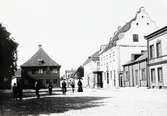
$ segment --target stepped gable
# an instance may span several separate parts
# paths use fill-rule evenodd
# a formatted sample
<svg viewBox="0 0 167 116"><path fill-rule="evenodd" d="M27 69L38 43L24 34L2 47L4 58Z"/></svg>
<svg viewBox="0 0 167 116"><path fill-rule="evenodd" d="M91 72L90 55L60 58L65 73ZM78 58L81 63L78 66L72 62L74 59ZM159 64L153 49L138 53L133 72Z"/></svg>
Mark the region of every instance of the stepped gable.
<svg viewBox="0 0 167 116"><path fill-rule="evenodd" d="M111 48L116 45L116 41L119 40L119 36L121 33L125 33L125 32L129 31L129 30L131 27L132 22L136 20L137 16L137 14L139 14L142 10L143 9L145 8L143 7L142 6L139 10L138 12L137 10L136 16L128 22L123 26L119 28L117 32L116 31L112 39L111 38L108 44L101 54L107 51Z"/></svg>
<svg viewBox="0 0 167 116"><path fill-rule="evenodd" d="M56 66L60 67L60 65L50 58L46 52L45 52L41 46L40 44L39 46L39 50L26 62L22 65L20 66L23 67L34 67L49 66Z"/></svg>

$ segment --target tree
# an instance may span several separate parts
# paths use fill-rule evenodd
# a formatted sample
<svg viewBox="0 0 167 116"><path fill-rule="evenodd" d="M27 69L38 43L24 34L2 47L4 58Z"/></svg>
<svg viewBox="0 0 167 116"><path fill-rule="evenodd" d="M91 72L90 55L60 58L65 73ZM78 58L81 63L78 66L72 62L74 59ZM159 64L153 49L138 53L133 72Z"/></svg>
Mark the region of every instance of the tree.
<svg viewBox="0 0 167 116"><path fill-rule="evenodd" d="M3 24L0 24L0 83L4 82L4 80L7 80L11 78L14 74L14 73L17 69L17 63L16 65L17 57L17 48L18 44L14 41L14 39L10 37L10 33L6 30L6 28L1 25Z"/></svg>
<svg viewBox="0 0 167 116"><path fill-rule="evenodd" d="M78 79L81 79L84 75L84 70L83 66L81 66L77 69L77 73Z"/></svg>

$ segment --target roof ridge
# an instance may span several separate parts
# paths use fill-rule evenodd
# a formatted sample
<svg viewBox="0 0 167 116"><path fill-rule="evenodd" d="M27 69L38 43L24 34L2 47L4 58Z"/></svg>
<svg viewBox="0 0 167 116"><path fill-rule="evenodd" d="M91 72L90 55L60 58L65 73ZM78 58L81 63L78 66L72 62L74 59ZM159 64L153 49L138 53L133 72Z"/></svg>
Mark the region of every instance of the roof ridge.
<svg viewBox="0 0 167 116"><path fill-rule="evenodd" d="M43 48L40 47L36 53L29 59L23 64L22 63L21 67L25 67L38 66L61 66L56 62L45 52Z"/></svg>

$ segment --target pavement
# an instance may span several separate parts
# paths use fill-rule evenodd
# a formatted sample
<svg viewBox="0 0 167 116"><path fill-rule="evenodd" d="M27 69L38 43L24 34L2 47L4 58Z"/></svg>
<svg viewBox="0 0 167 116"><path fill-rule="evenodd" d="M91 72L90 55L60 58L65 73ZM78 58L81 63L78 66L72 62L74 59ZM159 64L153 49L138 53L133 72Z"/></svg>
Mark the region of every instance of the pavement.
<svg viewBox="0 0 167 116"><path fill-rule="evenodd" d="M114 89L116 88L96 89L88 89L84 88L84 92L76 92L72 93L71 88L68 88L66 95L63 95L60 89L53 89L53 95L48 95L47 89L40 90L41 97L38 99L36 98L34 90L24 90L24 95L22 101L12 99L12 94L11 96L10 90L4 92L0 92L0 116L103 116L159 116L167 116L167 89L157 89L137 88L126 88L122 88Z"/></svg>

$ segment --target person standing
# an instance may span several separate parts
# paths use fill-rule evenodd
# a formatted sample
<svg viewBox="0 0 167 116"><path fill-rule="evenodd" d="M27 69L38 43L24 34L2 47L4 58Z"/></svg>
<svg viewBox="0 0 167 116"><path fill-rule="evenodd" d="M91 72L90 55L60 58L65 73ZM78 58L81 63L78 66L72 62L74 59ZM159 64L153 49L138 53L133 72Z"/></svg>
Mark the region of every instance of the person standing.
<svg viewBox="0 0 167 116"><path fill-rule="evenodd" d="M50 82L48 87L49 95L52 95L52 89L53 87L51 83Z"/></svg>
<svg viewBox="0 0 167 116"><path fill-rule="evenodd" d="M79 78L78 85L78 92L83 92L82 83Z"/></svg>
<svg viewBox="0 0 167 116"><path fill-rule="evenodd" d="M17 84L17 94L19 98L19 100L22 100L23 92L22 84L22 80L19 80Z"/></svg>
<svg viewBox="0 0 167 116"><path fill-rule="evenodd" d="M66 94L66 84L65 80L63 80L62 85L62 90L63 94Z"/></svg>
<svg viewBox="0 0 167 116"><path fill-rule="evenodd" d="M75 87L75 85L73 81L71 83L72 92L74 93Z"/></svg>
<svg viewBox="0 0 167 116"><path fill-rule="evenodd" d="M17 87L15 82L12 88L13 93L13 97L16 101L17 99Z"/></svg>
<svg viewBox="0 0 167 116"><path fill-rule="evenodd" d="M40 87L38 81L35 82L35 86L36 94L37 98L40 98L40 94L39 93Z"/></svg>

